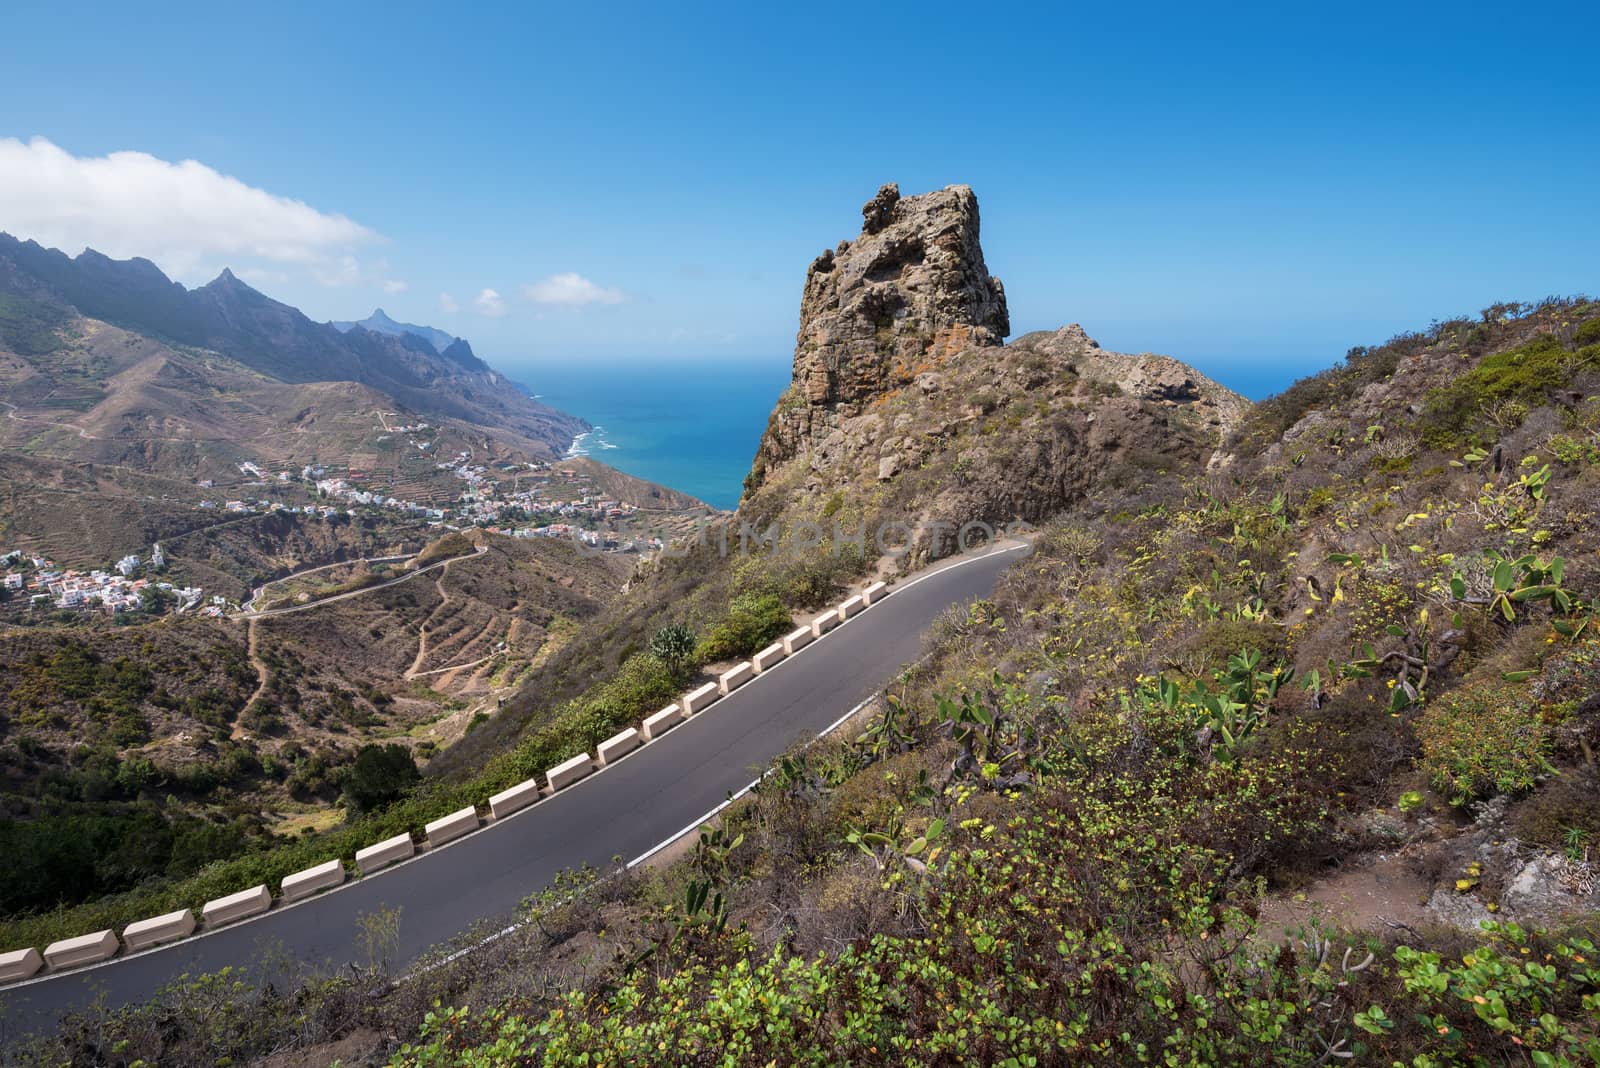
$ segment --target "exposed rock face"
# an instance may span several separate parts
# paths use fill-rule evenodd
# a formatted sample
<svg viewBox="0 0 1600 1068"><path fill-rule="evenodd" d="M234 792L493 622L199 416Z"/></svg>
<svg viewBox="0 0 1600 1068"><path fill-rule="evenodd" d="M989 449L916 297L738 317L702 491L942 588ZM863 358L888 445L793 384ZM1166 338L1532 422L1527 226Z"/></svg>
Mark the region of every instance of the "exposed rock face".
<svg viewBox="0 0 1600 1068"><path fill-rule="evenodd" d="M891 184L865 205L862 236L818 258L807 274L791 387L773 413L746 486L741 512L756 521L849 517L856 523L911 522L930 530L905 561L907 567L952 551L963 523L999 525L1046 518L1101 484L1128 486L1203 470L1225 434L1250 406L1246 400L1169 356L1106 352L1076 324L1002 343L1009 327L1003 290L983 265L975 197L965 185L904 199Z"/></svg>
<svg viewBox="0 0 1600 1068"><path fill-rule="evenodd" d="M987 272L979 242L979 216L976 196L965 184L903 199L892 182L864 205L862 234L821 254L809 267L803 294L791 391L771 421L756 461L753 479L757 485L771 467L786 461L860 411L863 402L918 379L924 361L945 353L999 344L1010 331L1003 286ZM937 377L923 380L923 388L937 388Z"/></svg>

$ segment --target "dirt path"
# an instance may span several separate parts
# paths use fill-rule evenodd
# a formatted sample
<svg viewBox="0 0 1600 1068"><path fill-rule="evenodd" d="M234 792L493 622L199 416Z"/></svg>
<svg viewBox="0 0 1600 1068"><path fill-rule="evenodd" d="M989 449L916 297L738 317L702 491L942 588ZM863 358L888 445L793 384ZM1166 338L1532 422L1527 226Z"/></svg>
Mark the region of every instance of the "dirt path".
<svg viewBox="0 0 1600 1068"><path fill-rule="evenodd" d="M432 621L446 606L451 599L442 582L447 571L448 561L446 567L440 570L434 581L436 591L439 597L439 602L423 621L419 627L419 639L417 653L411 665L403 674L403 679L409 680L421 674L431 674L435 672L420 672L419 670L427 654L428 637Z"/></svg>
<svg viewBox="0 0 1600 1068"><path fill-rule="evenodd" d="M241 717L235 719L230 735L231 740L238 741L244 737L244 730L241 721L243 710L247 710L264 692L268 684L269 674L267 667L258 655L257 648L256 619L252 618L247 622L247 657L257 673L258 684L255 690L247 700L241 710Z"/></svg>
<svg viewBox="0 0 1600 1068"><path fill-rule="evenodd" d="M428 638L433 619L449 604L450 597L443 585L445 571L441 570L434 584L441 600L419 627L418 651L411 665L403 674L403 679L408 680L415 678L459 671L478 666L494 658L499 653L493 652L472 661L424 671L421 667L428 652ZM485 639L496 626L497 620L491 616L480 632L461 646L463 653ZM512 609L513 615L521 606L520 602ZM456 557L451 562L469 557Z"/></svg>
<svg viewBox="0 0 1600 1068"><path fill-rule="evenodd" d="M404 677L408 679L452 672L456 672L475 667L495 658L500 654L492 653L488 655L466 663L428 670L407 673Z"/></svg>
<svg viewBox="0 0 1600 1068"><path fill-rule="evenodd" d="M12 420L19 422L30 422L75 431L81 440L102 440L96 436L89 433L83 428L75 424L45 419L35 416L24 417L17 415L20 409L10 402L0 401L8 408L7 417ZM56 391L52 390L51 394L43 399L48 400Z"/></svg>
<svg viewBox="0 0 1600 1068"><path fill-rule="evenodd" d="M1408 857L1401 852L1379 854L1365 863L1340 870L1316 882L1298 894L1265 899L1259 917L1260 936L1280 941L1286 929L1299 928L1314 919L1347 929L1379 931L1395 927L1418 927L1439 921L1424 905L1433 888L1413 870Z"/></svg>

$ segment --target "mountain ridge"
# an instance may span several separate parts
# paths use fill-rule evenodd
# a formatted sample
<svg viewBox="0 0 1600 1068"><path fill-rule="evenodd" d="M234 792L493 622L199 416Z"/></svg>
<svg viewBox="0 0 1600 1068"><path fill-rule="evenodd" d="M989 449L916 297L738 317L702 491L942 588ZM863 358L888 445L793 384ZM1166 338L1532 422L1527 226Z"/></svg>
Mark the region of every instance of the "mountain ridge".
<svg viewBox="0 0 1600 1068"><path fill-rule="evenodd" d="M472 356L470 346L463 339L434 327L402 322L393 319L380 307L365 319L353 321L333 321L329 324L345 334L358 327L377 333L394 336L411 335L426 340L437 354L445 356L459 344L465 347L465 356Z"/></svg>
<svg viewBox="0 0 1600 1068"><path fill-rule="evenodd" d="M557 458L588 423L536 401L528 391L478 359L464 340L454 338L442 353L424 336L406 332L391 334L364 329L343 332L331 324L314 322L297 309L260 293L225 267L211 282L190 290L167 278L154 263L144 259L114 260L88 248L76 257L0 232L0 291L31 302L30 315L61 320L74 313L175 345L220 353L267 377L290 385L348 381L378 389L406 408L425 415L463 420L489 433L502 428L534 442L542 459Z"/></svg>

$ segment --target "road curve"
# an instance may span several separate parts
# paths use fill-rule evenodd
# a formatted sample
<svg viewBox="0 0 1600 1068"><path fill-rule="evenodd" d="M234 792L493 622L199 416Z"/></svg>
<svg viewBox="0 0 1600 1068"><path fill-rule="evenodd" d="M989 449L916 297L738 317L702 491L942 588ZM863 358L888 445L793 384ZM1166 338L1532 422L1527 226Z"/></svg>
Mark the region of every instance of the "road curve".
<svg viewBox="0 0 1600 1068"><path fill-rule="evenodd" d="M326 605L389 588L421 575L462 560L484 555L488 550L488 545L479 545L473 553L449 558L429 564L391 580L302 604L272 609L241 611L231 618L241 620L267 619L272 617L317 609Z"/></svg>
<svg viewBox="0 0 1600 1068"><path fill-rule="evenodd" d="M254 615L252 606L263 594L267 586L337 567L360 563L392 563L413 560L417 554L413 553L385 557L357 558L346 560L338 560L297 571L293 571L264 583L252 589L250 597L241 604L238 615Z"/></svg>
<svg viewBox="0 0 1600 1068"><path fill-rule="evenodd" d="M0 990L0 1018L8 1035L52 1029L62 1013L98 1005L110 1009L147 999L178 975L211 972L230 965L247 967L267 953L312 965L336 966L363 959L357 919L382 909L400 907L399 936L393 963L400 968L480 921L508 917L527 896L548 887L561 870L641 856L687 828L742 788L791 744L826 729L919 655L926 630L948 606L990 594L1000 573L1029 547L1012 543L961 559L901 584L891 595L638 752L527 809L474 834L333 891L185 941Z"/></svg>

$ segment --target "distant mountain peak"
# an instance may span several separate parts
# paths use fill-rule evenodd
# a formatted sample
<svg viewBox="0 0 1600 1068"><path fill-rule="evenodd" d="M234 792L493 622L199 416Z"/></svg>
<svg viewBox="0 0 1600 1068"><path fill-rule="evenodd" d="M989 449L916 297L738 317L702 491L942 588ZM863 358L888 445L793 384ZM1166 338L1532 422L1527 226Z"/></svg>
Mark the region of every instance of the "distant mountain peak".
<svg viewBox="0 0 1600 1068"><path fill-rule="evenodd" d="M212 350L280 383L351 382L388 394L388 403L426 414L522 434L558 455L587 423L544 406L476 358L467 342L435 329L396 322L379 308L365 323L317 324L298 310L256 290L226 268L208 284L192 290L166 277L156 265L145 259L116 260L89 249L75 257L0 232L0 297L14 296L103 321L163 342Z"/></svg>
<svg viewBox="0 0 1600 1068"><path fill-rule="evenodd" d="M401 322L393 319L381 308L376 308L370 316L361 321L333 321L332 326L345 333L358 326L376 333L397 336L410 335L424 340L437 355L448 357L474 370L479 369L478 362L466 342L446 332L433 327ZM461 359L461 350L455 347L459 345L465 347L466 360Z"/></svg>
<svg viewBox="0 0 1600 1068"><path fill-rule="evenodd" d="M256 292L254 289L232 272L230 268L224 267L214 279L201 288L207 290L236 292L241 291Z"/></svg>

